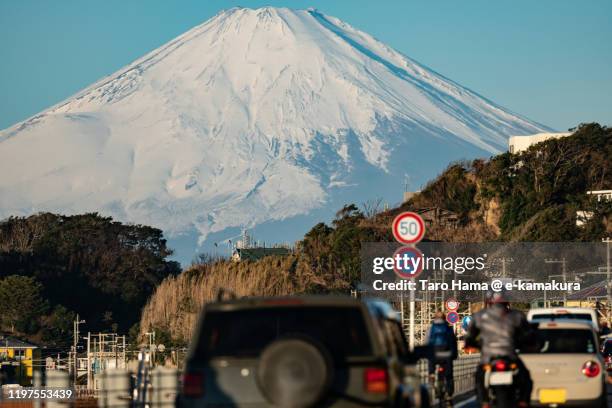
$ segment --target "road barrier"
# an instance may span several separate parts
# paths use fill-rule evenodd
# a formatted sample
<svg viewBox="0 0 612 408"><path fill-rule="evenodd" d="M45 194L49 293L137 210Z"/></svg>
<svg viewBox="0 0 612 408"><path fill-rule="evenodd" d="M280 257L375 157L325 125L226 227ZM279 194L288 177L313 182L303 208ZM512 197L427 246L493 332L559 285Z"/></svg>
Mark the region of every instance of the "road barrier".
<svg viewBox="0 0 612 408"><path fill-rule="evenodd" d="M102 408L143 408L147 407L162 408L172 408L175 404L175 399L179 389L179 380L180 374L178 370L173 368L160 367L146 372L146 378L142 378L142 373L132 374L126 371L118 370L103 373L101 380L101 389L97 391L97 407Z"/></svg>
<svg viewBox="0 0 612 408"><path fill-rule="evenodd" d="M454 396L459 396L466 393L473 392L475 388L474 376L480 360L480 354L470 354L468 355L463 355L456 359L453 364L454 378ZM418 363L418 368L422 384L430 385L429 380L428 364L427 360L420 360ZM430 387L430 393L433 401L433 387Z"/></svg>
<svg viewBox="0 0 612 408"><path fill-rule="evenodd" d="M0 398L0 408L37 408L36 405L46 408L146 408L174 408L175 399L180 387L180 372L173 368L159 367L149 371L134 373L123 370L108 370L100 373L96 380L100 390L88 389L83 386L77 386L73 398L64 401L52 400L46 400L39 404L33 404L33 400L25 401L10 401ZM454 375L455 395L463 394L474 391L474 376L480 355L463 355L454 362ZM62 388L69 388L67 372L48 370L45 387ZM421 360L416 364L422 383L429 385L427 360Z"/></svg>
<svg viewBox="0 0 612 408"><path fill-rule="evenodd" d="M97 405L100 407L123 407L128 408L132 403L133 396L132 383L132 378L129 372L122 370L109 370L101 373L100 376L100 382L101 388L97 400Z"/></svg>

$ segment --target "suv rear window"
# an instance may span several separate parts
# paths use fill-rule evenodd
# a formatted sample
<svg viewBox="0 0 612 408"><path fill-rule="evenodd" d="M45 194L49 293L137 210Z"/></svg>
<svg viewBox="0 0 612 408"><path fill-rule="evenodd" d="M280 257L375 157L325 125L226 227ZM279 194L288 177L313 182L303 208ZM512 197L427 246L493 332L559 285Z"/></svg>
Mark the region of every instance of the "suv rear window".
<svg viewBox="0 0 612 408"><path fill-rule="evenodd" d="M545 354L558 353L587 353L591 354L596 352L596 342L592 332L587 330L567 329L541 329L537 331L537 347L528 351L523 351L529 353L541 353Z"/></svg>
<svg viewBox="0 0 612 408"><path fill-rule="evenodd" d="M195 358L207 358L219 356L254 357L258 356L266 346L277 339L294 335L312 338L323 344L335 358L371 355L370 341L361 309L353 307L308 307L282 307L249 309L233 311L215 311L206 313L204 323L195 354Z"/></svg>

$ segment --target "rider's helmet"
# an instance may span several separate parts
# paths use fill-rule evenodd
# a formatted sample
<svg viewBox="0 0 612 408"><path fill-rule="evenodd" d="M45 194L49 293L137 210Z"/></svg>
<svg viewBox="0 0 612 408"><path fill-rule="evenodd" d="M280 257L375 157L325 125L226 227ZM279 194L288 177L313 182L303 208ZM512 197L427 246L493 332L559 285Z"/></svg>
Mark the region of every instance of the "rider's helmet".
<svg viewBox="0 0 612 408"><path fill-rule="evenodd" d="M434 320L446 320L446 316L444 312L442 311L436 311L434 315Z"/></svg>
<svg viewBox="0 0 612 408"><path fill-rule="evenodd" d="M489 290L486 294L486 302L487 306L495 305L496 304L500 304L507 307L509 306L509 301L507 295L506 290L502 288L501 290L497 291Z"/></svg>

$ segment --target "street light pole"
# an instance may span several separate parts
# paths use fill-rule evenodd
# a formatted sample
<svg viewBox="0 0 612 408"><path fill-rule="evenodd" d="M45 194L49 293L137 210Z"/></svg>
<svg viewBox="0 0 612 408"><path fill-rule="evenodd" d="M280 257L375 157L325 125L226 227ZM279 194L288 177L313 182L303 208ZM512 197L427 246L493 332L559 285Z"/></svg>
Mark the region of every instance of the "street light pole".
<svg viewBox="0 0 612 408"><path fill-rule="evenodd" d="M76 319L73 323L73 331L74 339L73 348L74 356L73 354L74 359L73 364L74 362L74 382L76 386L78 375L78 358L77 360L78 349L77 351L79 336L79 325L87 322L84 320L80 320L79 314L77 314Z"/></svg>
<svg viewBox="0 0 612 408"><path fill-rule="evenodd" d="M93 385L93 383L91 379L92 378L91 363L91 341L90 343L91 336L91 332L88 332L87 341L87 389L91 389Z"/></svg>
<svg viewBox="0 0 612 408"><path fill-rule="evenodd" d="M149 340L149 349L150 357L151 367L153 367L155 363L155 358L154 360L155 354L155 333L154 331L152 332L146 332L145 335L147 335Z"/></svg>

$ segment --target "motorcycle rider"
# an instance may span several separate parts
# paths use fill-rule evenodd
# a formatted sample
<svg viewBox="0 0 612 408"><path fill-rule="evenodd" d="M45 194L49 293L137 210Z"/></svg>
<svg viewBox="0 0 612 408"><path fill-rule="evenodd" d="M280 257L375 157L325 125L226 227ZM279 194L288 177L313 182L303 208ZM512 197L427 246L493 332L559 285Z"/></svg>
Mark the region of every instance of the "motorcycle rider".
<svg viewBox="0 0 612 408"><path fill-rule="evenodd" d="M489 291L486 295L486 307L473 315L465 340L466 346L479 348L481 352L481 361L476 373L476 390L478 398L483 408L490 408L489 395L484 383L485 376L484 365L490 363L493 358L504 357L517 364L518 374L513 377L519 391L518 402L518 407L528 407L533 384L529 372L517 355L517 349L526 344L532 331L524 313L511 309L504 291L497 292Z"/></svg>
<svg viewBox="0 0 612 408"><path fill-rule="evenodd" d="M432 349L432 356L428 361L428 370L431 382L435 382L435 376L436 364L444 370L447 395L450 399L454 393L454 385L453 362L458 357L457 343L457 339L453 330L446 320L446 315L442 312L438 310L435 314L430 330L427 343Z"/></svg>

